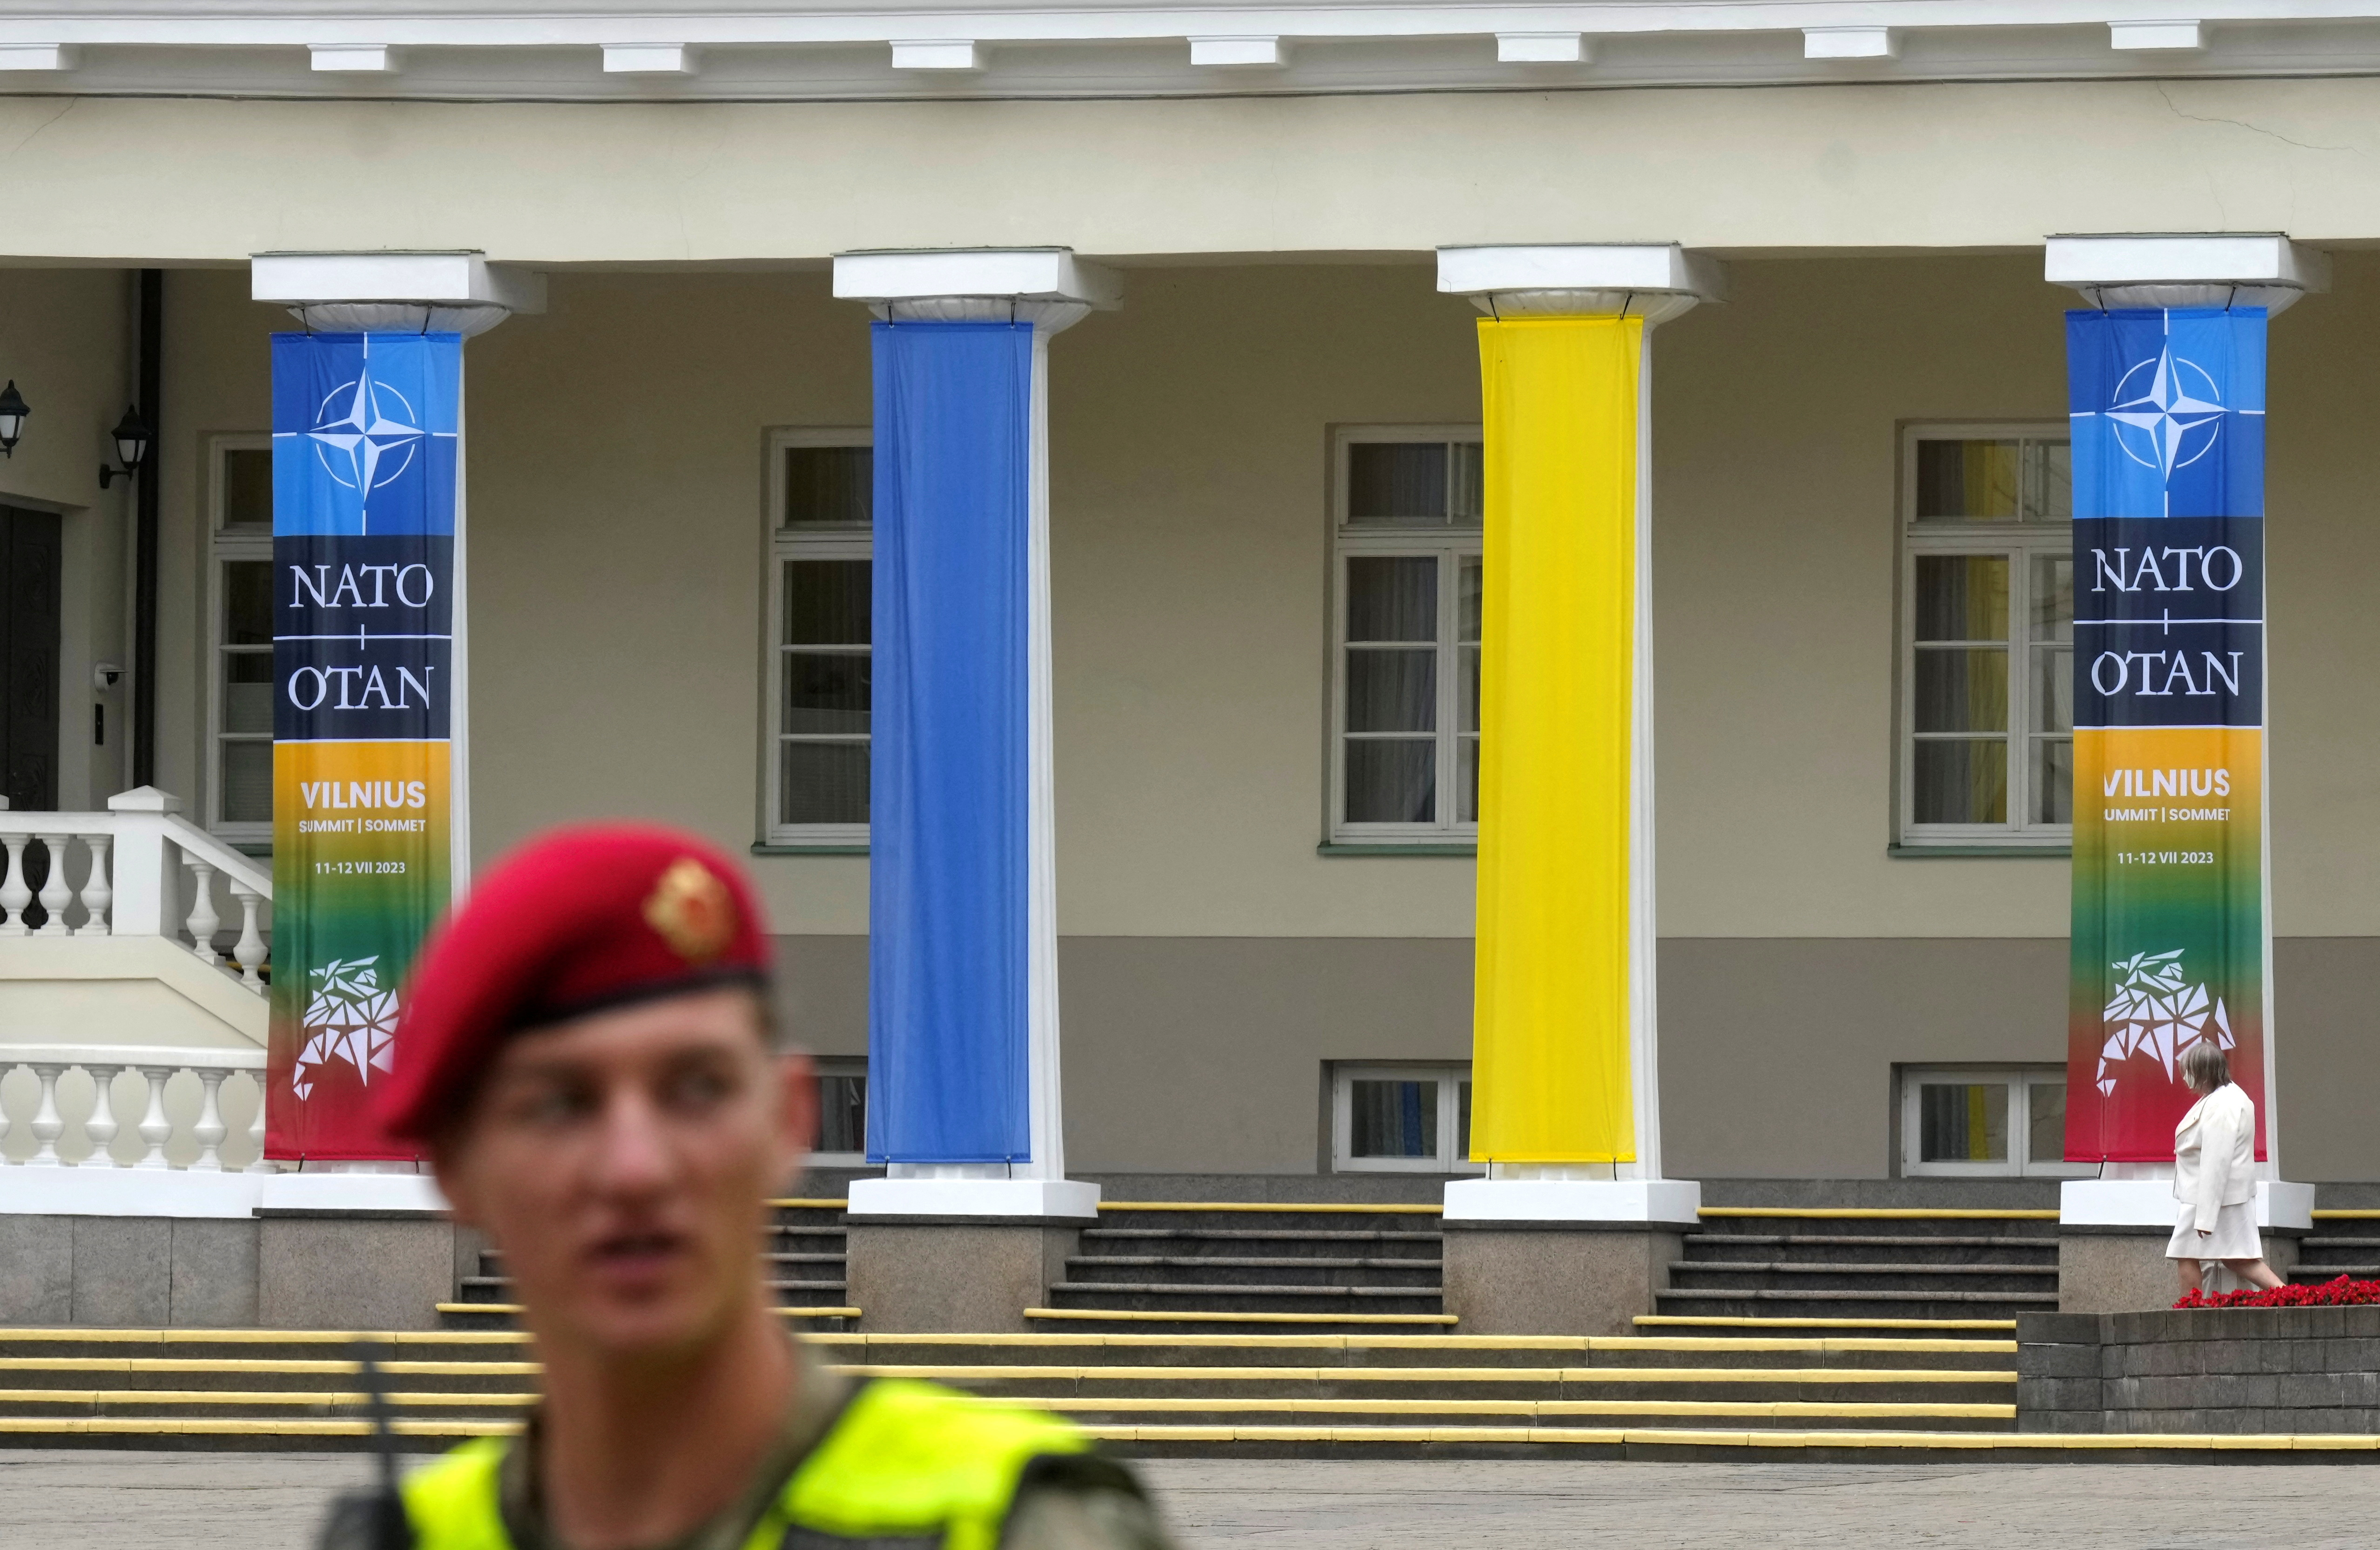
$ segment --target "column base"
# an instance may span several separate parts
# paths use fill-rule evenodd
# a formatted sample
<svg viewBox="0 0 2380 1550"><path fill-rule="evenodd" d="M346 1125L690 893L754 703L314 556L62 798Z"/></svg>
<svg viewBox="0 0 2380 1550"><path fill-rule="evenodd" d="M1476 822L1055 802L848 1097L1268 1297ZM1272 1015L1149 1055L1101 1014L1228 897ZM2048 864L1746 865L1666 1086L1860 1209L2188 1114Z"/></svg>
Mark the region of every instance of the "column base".
<svg viewBox="0 0 2380 1550"><path fill-rule="evenodd" d="M2059 1312L2086 1313L2147 1312L2168 1309L2180 1295L2175 1263L2164 1254L2178 1212L2170 1178L2069 1180L2061 1186L2059 1237ZM2299 1239L2311 1229L2314 1186L2286 1181L2260 1181L2256 1188L2256 1213L2268 1264L2285 1278L2299 1260ZM2207 1276L2208 1289L2223 1289L2234 1279L2218 1268Z"/></svg>
<svg viewBox="0 0 2380 1550"><path fill-rule="evenodd" d="M1697 1181L1658 1179L1479 1178L1453 1181L1444 1188L1444 1214L1447 1221L1624 1224L1657 1223L1682 1228L1699 1225L1700 1187Z"/></svg>
<svg viewBox="0 0 2380 1550"><path fill-rule="evenodd" d="M1532 1178L1462 1180L1446 1186L1443 1225L1445 1307L1459 1319L1456 1332L1470 1335L1608 1336L1635 1334L1634 1318L1656 1312L1656 1295L1669 1285L1670 1265L1682 1254L1682 1235L1698 1222L1699 1184L1676 1180L1581 1180Z"/></svg>
<svg viewBox="0 0 2380 1550"><path fill-rule="evenodd" d="M854 1180L847 1192L846 1217L953 1217L1087 1221L1096 1220L1100 1190L1097 1184L1067 1179L941 1178L888 1178Z"/></svg>
<svg viewBox="0 0 2380 1550"><path fill-rule="evenodd" d="M860 1327L865 1333L1012 1334L1029 1332L1024 1310L1047 1305L1050 1286L1064 1278L1066 1258L1078 1251L1081 1221L941 1217L928 1220L849 1217L846 1229L847 1300L861 1310Z"/></svg>
<svg viewBox="0 0 2380 1550"><path fill-rule="evenodd" d="M441 1325L436 1305L455 1298L457 1269L457 1227L441 1215L369 1211L267 1214L258 1227L256 1322L266 1328L365 1331L436 1329Z"/></svg>

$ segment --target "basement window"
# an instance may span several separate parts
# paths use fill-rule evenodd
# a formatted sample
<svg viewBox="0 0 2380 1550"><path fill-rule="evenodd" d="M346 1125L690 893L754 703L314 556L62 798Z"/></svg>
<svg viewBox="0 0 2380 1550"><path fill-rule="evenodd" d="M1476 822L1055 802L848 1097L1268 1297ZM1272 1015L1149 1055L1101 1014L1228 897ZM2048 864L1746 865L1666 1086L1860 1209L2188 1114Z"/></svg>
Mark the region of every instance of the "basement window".
<svg viewBox="0 0 2380 1550"><path fill-rule="evenodd" d="M2082 1177L2096 1172L2095 1164L2069 1164L2064 1158L2066 1070L2056 1068L1904 1068L1900 1080L1901 1168L1906 1177Z"/></svg>
<svg viewBox="0 0 2380 1550"><path fill-rule="evenodd" d="M1440 1174L1485 1171L1470 1160L1471 1076L1468 1063L1338 1066L1332 1073L1333 1171L1399 1171Z"/></svg>

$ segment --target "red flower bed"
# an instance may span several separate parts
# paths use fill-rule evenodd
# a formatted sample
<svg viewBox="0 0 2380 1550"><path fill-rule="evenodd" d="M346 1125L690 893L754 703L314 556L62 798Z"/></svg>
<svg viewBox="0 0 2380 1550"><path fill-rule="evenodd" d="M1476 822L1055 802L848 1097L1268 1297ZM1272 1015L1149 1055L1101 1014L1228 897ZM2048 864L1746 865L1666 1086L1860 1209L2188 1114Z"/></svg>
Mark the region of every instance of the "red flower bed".
<svg viewBox="0 0 2380 1550"><path fill-rule="evenodd" d="M2177 1309L2322 1307L2380 1304L2380 1280L2352 1280L2343 1274L2330 1282L2315 1285L2291 1284L2270 1289L2252 1288L2210 1296L2201 1291L2189 1292L2173 1305Z"/></svg>

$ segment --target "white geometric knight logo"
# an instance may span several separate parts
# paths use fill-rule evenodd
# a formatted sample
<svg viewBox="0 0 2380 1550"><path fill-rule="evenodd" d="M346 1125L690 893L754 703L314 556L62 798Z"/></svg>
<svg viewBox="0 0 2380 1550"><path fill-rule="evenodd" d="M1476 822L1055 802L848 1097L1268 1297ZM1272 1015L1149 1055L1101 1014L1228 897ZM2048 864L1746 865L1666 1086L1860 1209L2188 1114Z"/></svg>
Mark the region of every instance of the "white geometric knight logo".
<svg viewBox="0 0 2380 1550"><path fill-rule="evenodd" d="M399 477L409 465L424 433L415 422L419 417L399 390L373 378L368 364L358 379L332 391L319 409L316 426L308 433L323 468L337 483L366 495Z"/></svg>
<svg viewBox="0 0 2380 1550"><path fill-rule="evenodd" d="M2236 1046L2222 1000L2209 997L2205 984L2187 982L2181 964L2182 949L2154 954L2143 953L2112 964L2119 978L2116 993L2105 1010L2106 1040L2098 1060L2096 1085L2103 1095L2112 1094L2117 1084L2110 1066L2144 1052L2156 1056L2169 1080L2175 1079L2180 1056L2196 1043L2210 1040L2226 1052Z"/></svg>
<svg viewBox="0 0 2380 1550"><path fill-rule="evenodd" d="M2173 471L2204 457L2219 434L2224 409L2213 376L2194 362L2175 357L2168 347L2153 360L2139 361L2118 382L2107 418L2115 423L2117 441L2130 458L2169 478Z"/></svg>
<svg viewBox="0 0 2380 1550"><path fill-rule="evenodd" d="M321 1068L336 1060L351 1065L360 1081L368 1085L373 1069L391 1069L399 1002L394 991L380 988L376 956L352 960L333 960L310 975L311 992L302 1025L305 1040L293 1072L293 1091L301 1101L309 1097Z"/></svg>

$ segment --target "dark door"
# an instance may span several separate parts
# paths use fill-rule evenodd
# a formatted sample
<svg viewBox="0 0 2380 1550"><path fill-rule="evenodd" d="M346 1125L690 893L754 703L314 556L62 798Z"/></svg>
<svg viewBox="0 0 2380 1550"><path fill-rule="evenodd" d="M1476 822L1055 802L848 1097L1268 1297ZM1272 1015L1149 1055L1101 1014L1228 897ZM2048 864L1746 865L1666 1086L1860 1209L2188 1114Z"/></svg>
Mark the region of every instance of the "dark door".
<svg viewBox="0 0 2380 1550"><path fill-rule="evenodd" d="M59 738L57 699L60 639L61 559L60 519L55 514L0 507L0 786L15 810L50 811L56 807Z"/></svg>
<svg viewBox="0 0 2380 1550"><path fill-rule="evenodd" d="M0 506L0 787L15 811L51 811L57 806L59 753L58 686L60 641L61 555L60 518L55 514ZM51 859L44 845L35 843L25 855L26 884L36 890L47 882ZM37 901L27 909L25 924L36 929L43 923L47 914Z"/></svg>

